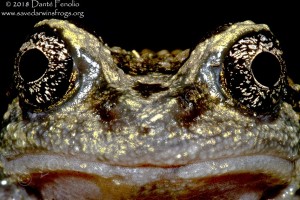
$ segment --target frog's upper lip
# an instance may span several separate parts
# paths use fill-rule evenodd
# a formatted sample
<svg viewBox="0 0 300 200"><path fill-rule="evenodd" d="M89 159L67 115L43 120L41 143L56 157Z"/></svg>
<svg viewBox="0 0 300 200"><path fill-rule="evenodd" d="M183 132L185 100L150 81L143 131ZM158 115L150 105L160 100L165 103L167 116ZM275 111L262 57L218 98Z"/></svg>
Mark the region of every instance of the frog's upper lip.
<svg viewBox="0 0 300 200"><path fill-rule="evenodd" d="M13 174L31 174L60 171L73 171L100 176L106 178L122 177L122 180L131 184L135 184L142 185L154 181L164 179L190 179L210 177L231 174L247 173L256 174L265 174L279 179L285 182L289 182L294 170L294 164L292 161L282 158L266 155L243 156L237 157L203 161L196 163L179 166L159 167L150 166L128 167L107 164L100 162L83 160L75 157L58 155L41 154L35 155L34 154L30 155L27 154L9 161L4 159L2 162L6 171Z"/></svg>

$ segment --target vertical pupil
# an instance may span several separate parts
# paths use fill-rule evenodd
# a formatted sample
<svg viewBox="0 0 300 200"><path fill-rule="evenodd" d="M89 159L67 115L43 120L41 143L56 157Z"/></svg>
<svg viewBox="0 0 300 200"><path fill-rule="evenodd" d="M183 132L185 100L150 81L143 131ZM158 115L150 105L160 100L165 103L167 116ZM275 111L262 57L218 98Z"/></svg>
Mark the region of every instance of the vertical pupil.
<svg viewBox="0 0 300 200"><path fill-rule="evenodd" d="M281 67L277 57L270 53L266 52L261 52L263 53L258 54L254 59L251 66L252 72L256 80L261 84L268 87L272 87L279 80L281 72Z"/></svg>
<svg viewBox="0 0 300 200"><path fill-rule="evenodd" d="M40 50L36 49L32 49L27 51L22 55L22 56L20 60L19 67L19 71L22 78L27 82L33 81L38 79L39 78L44 74L48 67L48 60L46 57Z"/></svg>

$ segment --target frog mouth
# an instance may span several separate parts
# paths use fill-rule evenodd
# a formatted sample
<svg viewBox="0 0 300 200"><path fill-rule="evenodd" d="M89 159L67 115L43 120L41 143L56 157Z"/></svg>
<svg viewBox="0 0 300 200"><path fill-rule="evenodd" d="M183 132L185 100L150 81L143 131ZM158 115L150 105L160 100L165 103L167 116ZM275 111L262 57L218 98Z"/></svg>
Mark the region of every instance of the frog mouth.
<svg viewBox="0 0 300 200"><path fill-rule="evenodd" d="M281 195L283 190L289 186L294 172L294 165L291 161L278 157L262 155L247 156L205 161L181 166L159 167L158 166L128 167L112 165L93 161L84 161L75 157L56 155L46 155L25 155L12 160L2 162L6 171L17 176L19 180L20 185L24 186L29 193L33 193L38 197L53 197L53 199L67 199L79 195L85 198L94 199L120 199L126 197L126 199L135 198L146 199L150 197L153 199L164 197L164 199L178 199L193 197L203 197L207 199L219 198L224 199L268 199Z"/></svg>

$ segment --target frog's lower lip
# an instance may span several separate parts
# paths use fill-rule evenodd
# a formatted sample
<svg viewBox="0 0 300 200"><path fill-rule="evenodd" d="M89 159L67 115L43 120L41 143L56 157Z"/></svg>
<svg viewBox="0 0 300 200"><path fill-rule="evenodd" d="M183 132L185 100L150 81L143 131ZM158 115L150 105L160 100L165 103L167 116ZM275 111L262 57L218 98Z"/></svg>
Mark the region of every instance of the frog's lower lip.
<svg viewBox="0 0 300 200"><path fill-rule="evenodd" d="M122 188L122 191L131 187L135 188L156 187L160 184L165 184L168 186L175 187L180 190L191 189L188 187L197 188L197 187L215 192L222 191L225 185L236 189L231 191L241 191L243 186L251 187L251 189L246 188L246 192L242 192L241 195L252 195L254 199L259 199L266 189L268 192L270 188L281 189L289 184L291 178L294 170L294 165L291 161L278 157L262 155L248 156L244 156L214 160L204 161L178 167L132 167L114 166L97 162L84 161L75 157L69 157L57 155L24 155L13 160L5 161L4 166L7 171L14 174L18 174L19 177L26 177L22 183L37 187L37 185L52 182L63 184L74 182L74 174L83 183L84 187L97 187L110 191L115 187L115 189ZM69 189L77 185L83 186L80 184L72 184L72 187L64 187ZM176 182L180 182L183 186L179 186ZM211 185L215 181L219 183ZM62 180L61 181L61 177L66 177ZM228 181L224 185L224 181ZM96 180L90 181L92 179Z"/></svg>

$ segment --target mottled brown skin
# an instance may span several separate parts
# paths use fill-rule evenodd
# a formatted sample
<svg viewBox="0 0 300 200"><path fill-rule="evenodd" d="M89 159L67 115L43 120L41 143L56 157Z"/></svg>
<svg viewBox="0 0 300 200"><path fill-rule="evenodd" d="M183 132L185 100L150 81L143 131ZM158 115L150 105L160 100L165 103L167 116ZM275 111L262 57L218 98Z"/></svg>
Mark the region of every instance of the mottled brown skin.
<svg viewBox="0 0 300 200"><path fill-rule="evenodd" d="M266 25L258 24L248 21L227 25L198 44L195 49L171 52L163 51L156 53L146 50L140 53L133 51L129 52L117 47L112 48L104 44L102 40L66 21L54 20L41 21L35 25L36 31L21 47L16 57L14 81L19 96L11 102L3 118L0 147L3 178L0 194L1 198L50 199L237 199L296 199L300 181L299 156L299 101L300 87L287 78L286 69L279 44ZM26 73L35 65L37 74ZM263 69L268 69L267 74Z"/></svg>

